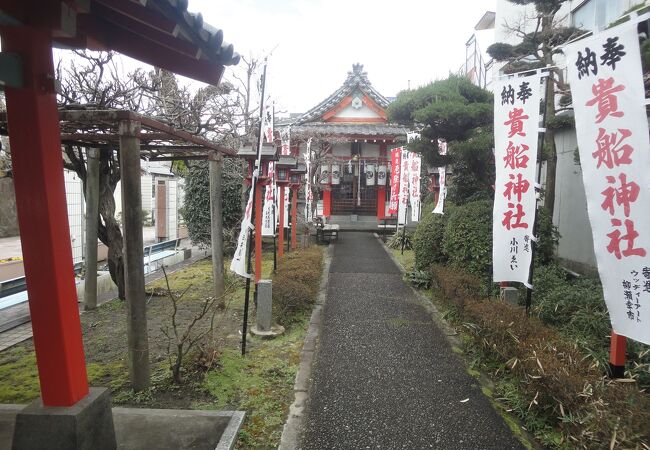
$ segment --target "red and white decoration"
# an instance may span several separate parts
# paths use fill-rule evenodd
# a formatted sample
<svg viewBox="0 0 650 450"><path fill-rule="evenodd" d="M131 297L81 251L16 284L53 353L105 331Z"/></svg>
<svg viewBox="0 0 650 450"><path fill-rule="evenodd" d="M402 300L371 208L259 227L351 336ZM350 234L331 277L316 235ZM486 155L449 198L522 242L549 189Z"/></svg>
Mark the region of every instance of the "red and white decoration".
<svg viewBox="0 0 650 450"><path fill-rule="evenodd" d="M275 170L273 162L269 162L268 172L269 182L265 187L262 221L262 236L275 236L276 221L276 211L275 207L276 199Z"/></svg>
<svg viewBox="0 0 650 450"><path fill-rule="evenodd" d="M625 24L565 47L575 115L580 159L599 272L614 332L650 345L650 145L640 53L636 24Z"/></svg>
<svg viewBox="0 0 650 450"><path fill-rule="evenodd" d="M391 149L391 179L390 183L391 189L391 193L388 213L392 215L398 213L399 203L399 191L401 168L401 163L402 147Z"/></svg>
<svg viewBox="0 0 650 450"><path fill-rule="evenodd" d="M250 277L246 269L246 260L248 240L248 233L253 229L251 219L253 200L253 189L250 189L249 197L244 216L242 220L241 228L236 249L230 265L230 270L235 273L243 277Z"/></svg>
<svg viewBox="0 0 650 450"><path fill-rule="evenodd" d="M402 147L399 191L398 225L405 225L407 221L407 212L410 193L409 188L409 172L411 156L411 153Z"/></svg>
<svg viewBox="0 0 650 450"><path fill-rule="evenodd" d="M265 106L263 118L263 123L262 130L265 137L265 141L268 143L274 143L274 103Z"/></svg>
<svg viewBox="0 0 650 450"><path fill-rule="evenodd" d="M419 222L421 206L421 194L420 190L421 182L421 156L415 153L411 153L409 168L410 188L411 219L414 222Z"/></svg>
<svg viewBox="0 0 650 450"><path fill-rule="evenodd" d="M494 115L496 180L493 216L493 276L495 282L505 281L520 282L529 287L529 275L532 253L533 228L536 210L535 173L538 148L541 92L540 83L541 74L536 74L531 76L502 79L495 82L495 108Z"/></svg>

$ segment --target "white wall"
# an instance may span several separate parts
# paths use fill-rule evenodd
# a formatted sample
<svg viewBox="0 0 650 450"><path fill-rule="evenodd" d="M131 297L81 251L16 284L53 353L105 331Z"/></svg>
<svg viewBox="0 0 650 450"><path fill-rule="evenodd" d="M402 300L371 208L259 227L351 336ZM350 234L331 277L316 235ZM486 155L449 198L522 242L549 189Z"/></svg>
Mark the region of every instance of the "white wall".
<svg viewBox="0 0 650 450"><path fill-rule="evenodd" d="M364 157L379 157L380 155L380 145L378 144L363 143L361 149L361 156Z"/></svg>
<svg viewBox="0 0 650 450"><path fill-rule="evenodd" d="M577 142L575 130L569 129L556 132L555 140L558 154L556 177L556 191L554 215L553 221L561 235L557 253L560 258L595 267L596 265L591 227L588 217L586 198L580 165L576 163L574 154L577 147Z"/></svg>

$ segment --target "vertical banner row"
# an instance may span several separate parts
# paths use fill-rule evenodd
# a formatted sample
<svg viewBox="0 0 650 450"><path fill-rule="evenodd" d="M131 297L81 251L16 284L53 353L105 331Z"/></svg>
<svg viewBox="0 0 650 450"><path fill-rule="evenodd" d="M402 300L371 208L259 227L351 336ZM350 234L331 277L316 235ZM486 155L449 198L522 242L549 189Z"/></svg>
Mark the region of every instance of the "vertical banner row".
<svg viewBox="0 0 650 450"><path fill-rule="evenodd" d="M532 240L536 209L535 174L538 146L541 92L540 82L541 74L531 76L497 80L495 84L494 130L495 136L495 164L496 168L495 195L493 214L493 278L495 282L505 281L518 282L528 285L529 274L532 257Z"/></svg>
<svg viewBox="0 0 650 450"><path fill-rule="evenodd" d="M599 273L613 328L616 333L650 345L650 339L650 249L650 144L645 102L645 93L638 36L636 24L624 24L566 47L565 51L575 114L580 159Z"/></svg>
<svg viewBox="0 0 650 450"><path fill-rule="evenodd" d="M402 147L391 149L391 177L390 181L391 193L388 214L392 215L398 213L399 203L399 192L401 168L401 163Z"/></svg>
<svg viewBox="0 0 650 450"><path fill-rule="evenodd" d="M403 148L402 147L401 156L401 165L400 174L399 195L398 220L398 225L406 225L408 204L410 194L409 189L409 170L412 153Z"/></svg>

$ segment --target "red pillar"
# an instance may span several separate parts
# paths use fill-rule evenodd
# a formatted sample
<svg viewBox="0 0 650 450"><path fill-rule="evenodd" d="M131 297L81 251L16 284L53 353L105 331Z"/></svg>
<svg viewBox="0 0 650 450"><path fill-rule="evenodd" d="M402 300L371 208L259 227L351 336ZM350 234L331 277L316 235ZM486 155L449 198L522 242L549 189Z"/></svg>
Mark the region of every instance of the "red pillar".
<svg viewBox="0 0 650 450"><path fill-rule="evenodd" d="M261 233L262 225L262 194L264 186L257 182L255 196L255 216L254 220L255 234L255 280L256 282L260 280L262 275L262 237Z"/></svg>
<svg viewBox="0 0 650 450"><path fill-rule="evenodd" d="M613 331L611 332L610 351L610 368L612 373L612 377L616 378L620 378L624 376L626 359L627 341L626 337L618 335Z"/></svg>
<svg viewBox="0 0 650 450"><path fill-rule="evenodd" d="M58 115L54 87L51 32L21 26L2 28L3 51L20 54L23 63L24 84L22 88L5 88L16 200L34 341L42 399L45 406L71 406L88 394L88 387L72 260L72 254L66 204Z"/></svg>
<svg viewBox="0 0 650 450"><path fill-rule="evenodd" d="M297 248L297 205L298 191L298 187L294 187L292 190L292 205L291 216L292 220L291 229L291 249L294 250Z"/></svg>
<svg viewBox="0 0 650 450"><path fill-rule="evenodd" d="M279 202L279 232L278 253L281 258L284 254L284 223L285 219L284 214L284 199L285 187L280 185Z"/></svg>
<svg viewBox="0 0 650 450"><path fill-rule="evenodd" d="M380 220L384 219L386 217L385 214L386 191L386 186L379 186L377 189L377 219Z"/></svg>
<svg viewBox="0 0 650 450"><path fill-rule="evenodd" d="M328 217L332 216L331 215L331 189L327 189L323 191L323 216Z"/></svg>

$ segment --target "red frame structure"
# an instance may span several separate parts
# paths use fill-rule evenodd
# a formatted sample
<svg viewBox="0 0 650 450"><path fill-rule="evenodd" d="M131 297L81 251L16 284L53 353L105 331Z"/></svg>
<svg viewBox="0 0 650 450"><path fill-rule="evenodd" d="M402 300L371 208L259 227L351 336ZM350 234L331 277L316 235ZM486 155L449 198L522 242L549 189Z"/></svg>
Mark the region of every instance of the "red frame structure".
<svg viewBox="0 0 650 450"><path fill-rule="evenodd" d="M73 269L65 195L59 121L55 93L55 74L52 57L52 47L59 45L100 50L115 50L150 64L208 83L217 84L223 75L225 65L235 64L240 60L230 44L223 44L223 31L204 27L202 16L191 14L185 10L187 3L167 0L132 1L127 0L0 0L0 32L3 54L13 57L14 71L21 79L5 87L16 199L34 340L43 404L47 406L71 406L89 394Z"/></svg>

